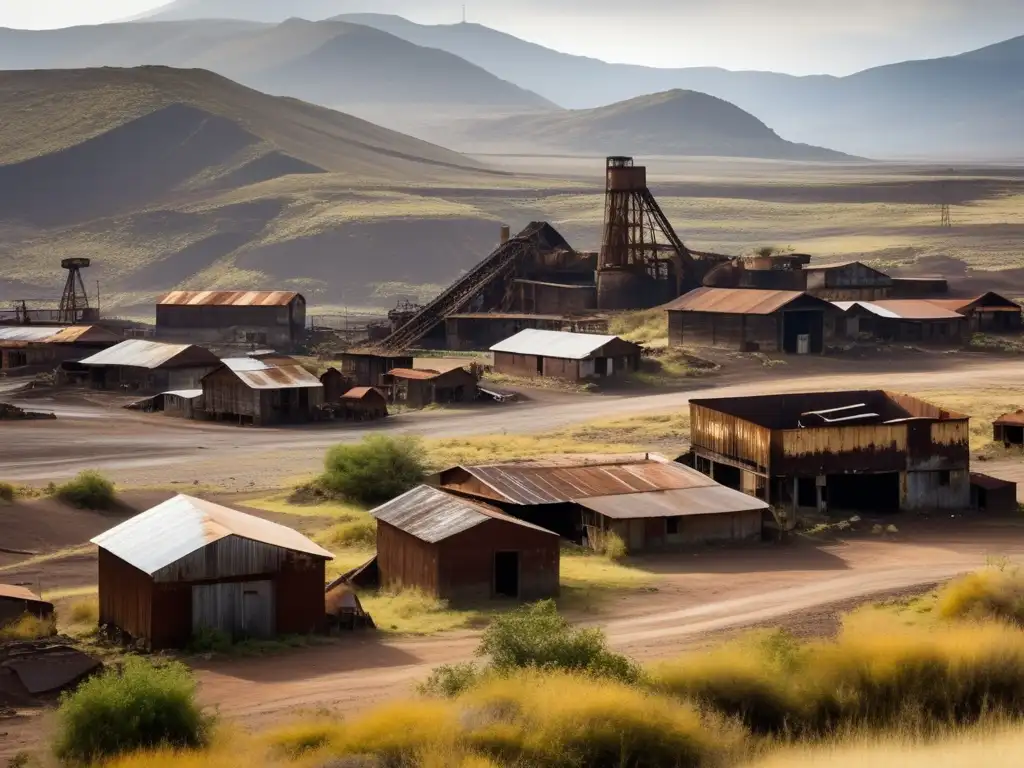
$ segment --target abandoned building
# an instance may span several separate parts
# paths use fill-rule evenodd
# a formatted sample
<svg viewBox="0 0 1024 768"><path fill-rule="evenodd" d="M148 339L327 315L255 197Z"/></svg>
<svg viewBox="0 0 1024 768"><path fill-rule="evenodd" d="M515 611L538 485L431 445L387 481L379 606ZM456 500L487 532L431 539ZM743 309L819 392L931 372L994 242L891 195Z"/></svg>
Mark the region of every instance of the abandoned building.
<svg viewBox="0 0 1024 768"><path fill-rule="evenodd" d="M967 330L971 333L1011 333L1020 332L1022 328L1022 310L1021 305L994 292L989 292L980 296L969 298L931 299L931 303L964 316L967 320Z"/></svg>
<svg viewBox="0 0 1024 768"><path fill-rule="evenodd" d="M396 355L368 350L350 350L339 355L341 367L340 372L352 386L366 386L379 387L384 384L383 376L393 369L412 369L414 365L414 358L410 355Z"/></svg>
<svg viewBox="0 0 1024 768"><path fill-rule="evenodd" d="M54 605L24 587L15 585L0 584L0 629L17 622L27 615L40 620L47 620L52 618L54 614Z"/></svg>
<svg viewBox="0 0 1024 768"><path fill-rule="evenodd" d="M504 513L553 531L570 541L597 548L610 531L618 535L632 553L670 549L714 542L754 539L761 537L764 513L769 509L765 502L724 486L691 468L650 455L635 457L528 461L484 466L458 466L441 472L435 481L439 488L500 508Z"/></svg>
<svg viewBox="0 0 1024 768"><path fill-rule="evenodd" d="M738 397L690 401L692 465L722 484L752 494L791 515L790 524L802 513L834 511L887 513L901 511L967 509L970 504L969 451L969 418L906 395L877 390Z"/></svg>
<svg viewBox="0 0 1024 768"><path fill-rule="evenodd" d="M1004 480L980 473L972 472L970 476L971 492L971 508L983 512L991 514L1016 514L1019 509L1019 503L1017 497L1017 484L1013 482Z"/></svg>
<svg viewBox="0 0 1024 768"><path fill-rule="evenodd" d="M381 585L385 589L415 588L441 599L468 601L501 597L529 601L555 597L559 592L559 538L557 534L505 514L494 507L422 485L370 512L377 521L377 560Z"/></svg>
<svg viewBox="0 0 1024 768"><path fill-rule="evenodd" d="M95 389L136 391L156 393L170 391L201 388L202 377L221 366L221 360L210 351L202 347L186 344L172 344L136 339L130 339L79 361L89 372L89 386Z"/></svg>
<svg viewBox="0 0 1024 768"><path fill-rule="evenodd" d="M169 417L189 419L200 419L206 417L203 408L203 389L195 389L164 392L126 406L131 409L149 413L162 413Z"/></svg>
<svg viewBox="0 0 1024 768"><path fill-rule="evenodd" d="M669 341L674 347L683 345L719 347L748 352L781 352L793 354L821 354L824 350L827 324L825 320L837 311L830 303L799 291L777 291L704 287L695 290L666 305L669 319Z"/></svg>
<svg viewBox="0 0 1024 768"><path fill-rule="evenodd" d="M607 334L607 319L586 317L572 317L556 314L477 313L453 315L445 319L446 339L445 349L456 351L488 351L494 345L524 330L530 329L582 333Z"/></svg>
<svg viewBox="0 0 1024 768"><path fill-rule="evenodd" d="M126 640L153 650L184 648L196 634L206 630L220 631L235 639L312 634L325 629L325 564L333 555L294 530L202 499L179 495L92 539L98 547L99 624L120 632Z"/></svg>
<svg viewBox="0 0 1024 768"><path fill-rule="evenodd" d="M357 387L351 389L340 398L341 414L343 418L357 421L376 420L388 417L387 401L383 393L375 387Z"/></svg>
<svg viewBox="0 0 1024 768"><path fill-rule="evenodd" d="M1019 410L1002 415L993 422L993 440L998 443L1002 443L1005 447L1016 446L1024 446L1024 410Z"/></svg>
<svg viewBox="0 0 1024 768"><path fill-rule="evenodd" d="M891 298L893 281L889 275L856 261L825 265L807 265L803 271L805 275L804 290L810 295L829 301L869 301L882 300Z"/></svg>
<svg viewBox="0 0 1024 768"><path fill-rule="evenodd" d="M6 327L0 326L0 370L39 367L53 367L65 361L79 360L122 341L123 337L115 332L99 326L51 326L24 325Z"/></svg>
<svg viewBox="0 0 1024 768"><path fill-rule="evenodd" d="M478 391L478 381L476 376L463 368L457 367L446 371L423 369L393 369L384 376L384 388L389 394L389 398L392 403L401 403L417 410L433 404L451 404L471 402L477 399Z"/></svg>
<svg viewBox="0 0 1024 768"><path fill-rule="evenodd" d="M532 378L541 377L580 381L609 377L639 370L642 350L638 345L615 336L528 329L491 347L494 357L494 370L502 374Z"/></svg>
<svg viewBox="0 0 1024 768"><path fill-rule="evenodd" d="M335 404L340 403L343 396L353 388L353 379L343 374L336 368L331 367L318 378L324 387L324 403Z"/></svg>
<svg viewBox="0 0 1024 768"><path fill-rule="evenodd" d="M893 286L890 298L901 299L924 298L929 299L948 297L950 291L947 278L939 276L927 276L909 277L893 276Z"/></svg>
<svg viewBox="0 0 1024 768"><path fill-rule="evenodd" d="M300 293L282 291L174 291L160 298L156 306L156 336L161 339L215 343L250 344L268 345L279 348L291 348L303 341L306 323L306 301Z"/></svg>
<svg viewBox="0 0 1024 768"><path fill-rule="evenodd" d="M237 358L224 360L222 366L202 378L203 409L207 418L263 426L286 423L299 423L314 420L324 402L324 388L320 381L303 367L290 358L274 359Z"/></svg>
<svg viewBox="0 0 1024 768"><path fill-rule="evenodd" d="M968 321L964 316L928 300L916 299L897 300L834 302L834 306L841 312L842 316L834 316L835 337L853 340L864 337L881 342L893 342L929 345L958 346L968 342Z"/></svg>

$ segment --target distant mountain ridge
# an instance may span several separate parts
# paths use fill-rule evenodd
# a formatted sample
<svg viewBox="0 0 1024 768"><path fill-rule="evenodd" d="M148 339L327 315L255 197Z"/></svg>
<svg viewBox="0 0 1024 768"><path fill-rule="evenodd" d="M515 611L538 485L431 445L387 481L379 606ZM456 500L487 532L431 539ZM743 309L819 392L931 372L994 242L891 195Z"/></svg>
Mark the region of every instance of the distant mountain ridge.
<svg viewBox="0 0 1024 768"><path fill-rule="evenodd" d="M569 153L604 153L629 150L638 154L731 157L807 161L854 160L850 156L827 149L786 141L754 116L723 100L705 94L679 89L637 98L600 108L515 116L474 123L463 132L468 147L472 140L508 147L510 151L563 151Z"/></svg>

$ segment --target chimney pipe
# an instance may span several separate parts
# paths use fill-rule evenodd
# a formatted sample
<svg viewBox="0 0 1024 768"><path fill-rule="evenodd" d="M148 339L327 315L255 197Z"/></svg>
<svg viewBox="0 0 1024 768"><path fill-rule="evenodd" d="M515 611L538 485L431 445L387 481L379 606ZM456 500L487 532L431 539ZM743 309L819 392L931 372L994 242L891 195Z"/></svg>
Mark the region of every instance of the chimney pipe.
<svg viewBox="0 0 1024 768"><path fill-rule="evenodd" d="M510 226L506 224L502 224L500 230L500 244L506 244L510 239Z"/></svg>

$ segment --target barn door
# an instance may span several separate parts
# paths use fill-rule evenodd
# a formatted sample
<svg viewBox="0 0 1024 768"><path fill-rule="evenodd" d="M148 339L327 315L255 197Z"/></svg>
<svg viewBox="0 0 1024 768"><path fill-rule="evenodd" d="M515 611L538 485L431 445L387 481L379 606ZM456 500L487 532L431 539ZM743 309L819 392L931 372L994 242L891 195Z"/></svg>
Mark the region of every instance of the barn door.
<svg viewBox="0 0 1024 768"><path fill-rule="evenodd" d="M245 636L255 638L268 638L274 636L274 598L273 583L269 581L243 583L242 606L242 628Z"/></svg>
<svg viewBox="0 0 1024 768"><path fill-rule="evenodd" d="M272 636L275 630L274 615L274 593L272 581L242 583L238 582L216 584L196 585L192 587L192 633L197 634L205 629L224 633L235 639L250 637L264 638Z"/></svg>

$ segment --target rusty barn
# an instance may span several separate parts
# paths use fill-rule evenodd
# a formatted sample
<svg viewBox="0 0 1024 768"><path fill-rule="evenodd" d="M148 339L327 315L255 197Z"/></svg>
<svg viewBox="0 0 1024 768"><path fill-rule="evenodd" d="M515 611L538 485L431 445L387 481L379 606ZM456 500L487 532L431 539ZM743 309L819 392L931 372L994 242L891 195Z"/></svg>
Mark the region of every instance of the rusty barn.
<svg viewBox="0 0 1024 768"><path fill-rule="evenodd" d="M542 377L579 381L605 378L639 370L642 351L640 345L625 341L617 336L528 329L491 347L494 357L494 370L499 373L529 378Z"/></svg>
<svg viewBox="0 0 1024 768"><path fill-rule="evenodd" d="M352 389L354 385L351 378L343 374L336 368L331 367L318 378L324 387L324 399L325 403L337 404L341 402L343 395Z"/></svg>
<svg viewBox="0 0 1024 768"><path fill-rule="evenodd" d="M23 326L0 327L0 370L23 368L52 368L63 362L77 360L114 345L123 340L122 336L108 329L97 326L49 326L21 325Z"/></svg>
<svg viewBox="0 0 1024 768"><path fill-rule="evenodd" d="M47 620L52 618L54 614L54 605L24 587L14 585L0 584L0 629L17 622L27 615L42 620Z"/></svg>
<svg viewBox="0 0 1024 768"><path fill-rule="evenodd" d="M830 303L800 291L742 289L702 287L695 290L666 305L669 319L669 341L672 346L698 346L721 347L740 351L801 354L821 354L824 350L828 318L837 311Z"/></svg>
<svg viewBox="0 0 1024 768"><path fill-rule="evenodd" d="M1024 447L1024 410L1018 410L1001 415L993 423L993 440L998 443L1003 443L1005 447L1018 446Z"/></svg>
<svg viewBox="0 0 1024 768"><path fill-rule="evenodd" d="M424 484L370 512L377 521L377 562L382 586L386 589L417 588L438 598L463 601L497 598L508 598L530 601L558 596L559 590L559 537L555 533L507 515L492 506L463 498Z"/></svg>
<svg viewBox="0 0 1024 768"><path fill-rule="evenodd" d="M379 389L371 387L355 387L346 392L339 400L344 418L359 421L382 419L388 417L387 400Z"/></svg>
<svg viewBox="0 0 1024 768"><path fill-rule="evenodd" d="M208 418L262 426L284 423L298 423L315 420L324 402L324 386L319 380L291 358L235 358L224 360L222 366L202 378L203 408Z"/></svg>
<svg viewBox="0 0 1024 768"><path fill-rule="evenodd" d="M209 630L223 633L235 639L310 634L325 630L325 564L333 555L292 529L204 500L180 494L91 540L98 546L99 624L120 632L130 641L152 650L185 648L196 634Z"/></svg>
<svg viewBox="0 0 1024 768"><path fill-rule="evenodd" d="M457 466L441 472L436 483L440 488L496 507L513 516L556 532L571 541L598 549L607 533L616 533L631 552L657 551L716 542L759 539L767 503L722 485L696 470L657 456L643 455L636 457L608 457L585 459L570 457L479 466Z"/></svg>
<svg viewBox="0 0 1024 768"><path fill-rule="evenodd" d="M969 298L939 299L930 299L931 303L961 315L967 319L967 329L972 333L1013 333L1020 332L1022 328L1022 310L1021 305L995 292L989 292L980 296Z"/></svg>
<svg viewBox="0 0 1024 768"><path fill-rule="evenodd" d="M477 398L478 390L478 382L476 376L463 368L458 367L445 371L422 369L392 369L383 378L385 387L390 395L391 402L404 404L417 410L433 404L451 404L471 402Z"/></svg>
<svg viewBox="0 0 1024 768"><path fill-rule="evenodd" d="M928 300L918 299L901 299L898 300L834 302L834 306L843 314L833 317L835 337L855 340L861 337L868 337L874 341L943 346L960 346L969 340L967 319L962 315Z"/></svg>
<svg viewBox="0 0 1024 768"><path fill-rule="evenodd" d="M970 507L969 417L938 407L910 396L877 390L740 397L691 401L691 452L694 466L720 483L761 498L793 518L808 511L893 512L908 510L966 509Z"/></svg>
<svg viewBox="0 0 1024 768"><path fill-rule="evenodd" d="M199 342L268 345L284 349L290 348L302 342L305 334L306 318L306 301L301 294L285 291L173 291L160 298L156 306L156 336L161 339Z"/></svg>
<svg viewBox="0 0 1024 768"><path fill-rule="evenodd" d="M367 350L350 350L339 355L341 367L340 372L351 386L381 387L384 382L383 377L390 371L396 369L414 369L414 359L411 355L397 354Z"/></svg>
<svg viewBox="0 0 1024 768"><path fill-rule="evenodd" d="M81 365L88 369L90 386L95 389L158 392L197 389L204 376L221 365L220 359L208 349L188 344L169 344L139 339L129 339L80 361Z"/></svg>

